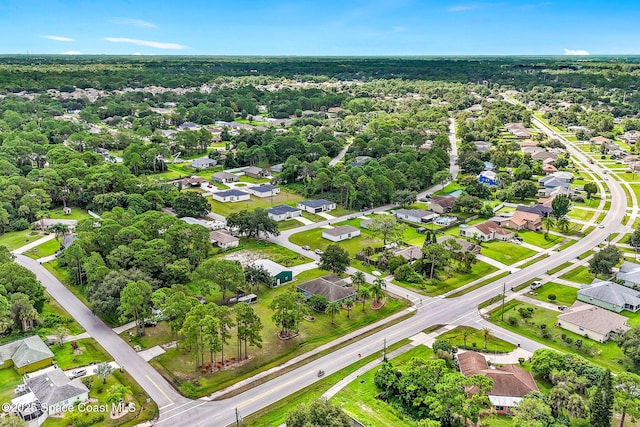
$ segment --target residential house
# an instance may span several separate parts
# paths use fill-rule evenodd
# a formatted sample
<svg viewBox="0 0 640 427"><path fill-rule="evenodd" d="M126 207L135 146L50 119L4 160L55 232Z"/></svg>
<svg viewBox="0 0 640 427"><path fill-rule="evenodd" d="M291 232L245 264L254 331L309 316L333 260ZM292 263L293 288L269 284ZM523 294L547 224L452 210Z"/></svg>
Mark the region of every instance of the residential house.
<svg viewBox="0 0 640 427"><path fill-rule="evenodd" d="M276 186L269 184L264 184L245 188L245 191L257 197L263 198L267 197L274 196L280 193L280 188Z"/></svg>
<svg viewBox="0 0 640 427"><path fill-rule="evenodd" d="M181 124L177 127L181 130L198 130L200 127L196 124L192 122L186 122Z"/></svg>
<svg viewBox="0 0 640 427"><path fill-rule="evenodd" d="M513 409L518 406L523 397L529 393L538 391L538 387L531 373L515 365L505 365L497 367L493 366L490 368L485 358L482 354L471 351L464 351L457 355L458 363L461 373L467 377L475 375L482 375L492 380L493 384L491 389L488 394L488 397L497 414L511 414ZM473 393L473 388L468 391Z"/></svg>
<svg viewBox="0 0 640 427"><path fill-rule="evenodd" d="M88 400L89 389L84 385L80 379L70 379L59 367L42 374L25 379L25 384L30 393L15 399L16 403L21 402L17 406L21 408L40 408L40 413L46 416L64 412L64 408L68 408L77 403L83 402ZM34 419L39 417L38 411L29 413L22 412L23 419Z"/></svg>
<svg viewBox="0 0 640 427"><path fill-rule="evenodd" d="M549 175L558 171L556 167L551 164L543 164L542 167L543 172L547 175Z"/></svg>
<svg viewBox="0 0 640 427"><path fill-rule="evenodd" d="M394 216L399 219L417 223L428 223L432 221L439 216L435 212L427 210L401 209L397 209L399 210L392 211Z"/></svg>
<svg viewBox="0 0 640 427"><path fill-rule="evenodd" d="M539 214L522 211L516 211L512 216L506 217L498 217L499 221L493 221L504 227L515 230L521 230L540 231L542 228L542 218Z"/></svg>
<svg viewBox="0 0 640 427"><path fill-rule="evenodd" d="M204 169L213 167L217 165L217 160L206 157L201 158L195 159L190 162L190 166L197 169Z"/></svg>
<svg viewBox="0 0 640 427"><path fill-rule="evenodd" d="M338 226L330 229L323 229L322 233L322 237L331 241L336 242L350 239L354 237L360 236L361 232L360 229L349 225L342 226Z"/></svg>
<svg viewBox="0 0 640 427"><path fill-rule="evenodd" d="M513 233L504 229L494 222L490 221L487 221L473 225L461 224L459 231L460 236L487 241L496 240L507 241L513 238Z"/></svg>
<svg viewBox="0 0 640 427"><path fill-rule="evenodd" d="M635 312L640 310L640 291L608 281L599 281L583 287L577 291L577 300L587 303L618 313L624 310Z"/></svg>
<svg viewBox="0 0 640 427"><path fill-rule="evenodd" d="M596 145L608 144L609 143L614 142L610 139L602 136L597 136L590 139L590 142Z"/></svg>
<svg viewBox="0 0 640 427"><path fill-rule="evenodd" d="M480 183L492 186L497 186L498 184L498 178L496 172L489 170L485 170L480 173L478 177L478 180Z"/></svg>
<svg viewBox="0 0 640 427"><path fill-rule="evenodd" d="M223 184L237 182L239 181L239 177L238 175L223 171L223 172L214 173L212 176L212 179L214 182L223 183Z"/></svg>
<svg viewBox="0 0 640 427"><path fill-rule="evenodd" d="M339 278L335 275L328 275L305 282L297 286L296 290L302 293L307 300L315 295L323 296L329 303L334 302L341 302L349 298L355 298L356 294L355 289L347 285L347 283Z"/></svg>
<svg viewBox="0 0 640 427"><path fill-rule="evenodd" d="M233 247L237 247L239 244L239 239L236 237L231 235L228 231L224 230L215 230L210 232L210 239L211 243L219 247L224 249L228 249Z"/></svg>
<svg viewBox="0 0 640 427"><path fill-rule="evenodd" d="M558 172L539 179L538 182L544 188L538 191L547 196L551 195L552 190L559 188L566 190L566 193L571 193L570 182L572 182L562 175L558 175L564 172Z"/></svg>
<svg viewBox="0 0 640 427"><path fill-rule="evenodd" d="M253 166L244 169L243 171L245 175L253 178L264 178L269 176L269 172L261 168Z"/></svg>
<svg viewBox="0 0 640 427"><path fill-rule="evenodd" d="M284 164L282 163L278 164L277 164L270 167L271 172L275 172L278 173L282 172L284 168Z"/></svg>
<svg viewBox="0 0 640 427"><path fill-rule="evenodd" d="M322 199L317 199L315 200L308 200L297 202L297 207L302 210L312 213L327 212L336 209L336 203L328 200Z"/></svg>
<svg viewBox="0 0 640 427"><path fill-rule="evenodd" d="M626 261L620 266L618 273L616 274L616 278L622 281L624 285L628 287L640 289L640 265L638 264Z"/></svg>
<svg viewBox="0 0 640 427"><path fill-rule="evenodd" d="M199 225L212 230L216 230L224 228L224 223L220 221L209 221L202 219L198 219L191 217L181 217L179 219L188 224L195 225Z"/></svg>
<svg viewBox="0 0 640 427"><path fill-rule="evenodd" d="M516 211L521 211L536 214L542 217L546 217L550 215L552 211L551 205L540 204L530 205L532 206L519 205L516 207Z"/></svg>
<svg viewBox="0 0 640 427"><path fill-rule="evenodd" d="M528 139L524 139L526 140L520 141L518 143L522 150L523 147L534 147L538 146L539 142Z"/></svg>
<svg viewBox="0 0 640 427"><path fill-rule="evenodd" d="M432 211L439 214L443 214L451 212L454 204L456 200L456 197L452 195L447 195L445 196L433 196L429 206Z"/></svg>
<svg viewBox="0 0 640 427"><path fill-rule="evenodd" d="M431 140L425 140L425 142L421 145L420 145L418 149L421 151L427 151L431 149L433 145L433 141Z"/></svg>
<svg viewBox="0 0 640 427"><path fill-rule="evenodd" d="M301 216L302 212L299 208L295 208L287 205L276 205L278 206L271 207L268 211L268 217L276 221L281 221Z"/></svg>
<svg viewBox="0 0 640 427"><path fill-rule="evenodd" d="M541 160L547 162L552 162L558 159L558 155L555 153L545 150L537 152L536 152L531 155L532 159L535 160Z"/></svg>
<svg viewBox="0 0 640 427"><path fill-rule="evenodd" d="M450 240L454 240L461 247L459 251L462 252L471 252L475 254L480 254L481 250L480 246L466 240L457 238L452 236L442 236L437 238L437 243L442 245L446 241Z"/></svg>
<svg viewBox="0 0 640 427"><path fill-rule="evenodd" d="M546 149L542 147L534 146L521 146L521 150L523 153L533 155L540 152L546 152Z"/></svg>
<svg viewBox="0 0 640 427"><path fill-rule="evenodd" d="M572 306L564 310L562 314L557 317L557 326L601 343L608 341L613 334L625 334L629 329L626 317L612 312L602 308L576 301Z"/></svg>
<svg viewBox="0 0 640 427"><path fill-rule="evenodd" d="M245 201L250 199L250 194L246 192L234 189L222 191L212 193L212 197L213 199L224 203L229 202L236 202Z"/></svg>
<svg viewBox="0 0 640 427"><path fill-rule="evenodd" d="M619 138L625 141L630 144L635 144L638 139L640 136L640 131L636 130L630 130L628 131L627 131L622 135Z"/></svg>
<svg viewBox="0 0 640 427"><path fill-rule="evenodd" d="M184 178L180 180L176 181L174 181L174 185L178 186L182 188L186 188L199 187L203 184L208 183L205 179L195 176L191 176L193 177Z"/></svg>
<svg viewBox="0 0 640 427"><path fill-rule="evenodd" d="M395 256L401 256L406 259L410 263L411 263L423 257L422 249L417 246L410 246L405 248L395 250L394 253Z"/></svg>
<svg viewBox="0 0 640 427"><path fill-rule="evenodd" d="M505 125L505 129L513 135L518 138L526 139L531 138L531 133L525 128L524 124L520 123L509 123Z"/></svg>
<svg viewBox="0 0 640 427"><path fill-rule="evenodd" d="M485 152L489 150L491 146L492 145L488 142L484 141L474 141L473 143L478 151L483 152Z"/></svg>
<svg viewBox="0 0 640 427"><path fill-rule="evenodd" d="M267 259L260 259L253 262L254 266L263 268L272 276L273 280L271 286L274 287L287 282L291 281L293 278L293 274L292 270L277 263L271 260Z"/></svg>
<svg viewBox="0 0 640 427"><path fill-rule="evenodd" d="M373 218L365 218L360 221L360 227L366 229L368 229L373 220Z"/></svg>
<svg viewBox="0 0 640 427"><path fill-rule="evenodd" d="M367 161L372 159L372 157L368 156L357 156L350 164L350 166L363 166Z"/></svg>
<svg viewBox="0 0 640 427"><path fill-rule="evenodd" d="M9 342L0 346L0 370L12 366L21 374L37 370L49 366L53 363L54 354L38 335L35 335Z"/></svg>

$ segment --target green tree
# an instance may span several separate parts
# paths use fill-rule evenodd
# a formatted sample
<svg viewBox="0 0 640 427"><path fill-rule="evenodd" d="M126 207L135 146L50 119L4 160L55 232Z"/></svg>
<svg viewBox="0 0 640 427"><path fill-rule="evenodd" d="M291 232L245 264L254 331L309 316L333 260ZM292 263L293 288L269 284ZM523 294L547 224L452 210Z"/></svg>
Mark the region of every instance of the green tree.
<svg viewBox="0 0 640 427"><path fill-rule="evenodd" d="M203 292L210 294L216 285L221 289L223 300L226 300L226 293L230 291L234 292L243 287L245 283L245 276L244 271L240 263L236 261L230 260L209 258L200 264L193 273L193 278L200 281Z"/></svg>
<svg viewBox="0 0 640 427"><path fill-rule="evenodd" d="M366 287L363 286L358 289L357 294L358 298L360 298L362 302L362 310L364 313L365 309L365 304L367 300L370 296L371 294L370 290Z"/></svg>
<svg viewBox="0 0 640 427"><path fill-rule="evenodd" d="M384 245L386 245L388 241L393 241L395 242L401 239L406 228L404 224L398 222L396 216L385 214L381 214L374 217L368 227L368 230L372 232L373 234L382 236Z"/></svg>
<svg viewBox="0 0 640 427"><path fill-rule="evenodd" d="M382 278L376 278L371 286L370 285L369 291L373 300L377 305L380 301L384 296L383 288L386 288L386 281Z"/></svg>
<svg viewBox="0 0 640 427"><path fill-rule="evenodd" d="M58 242L59 248L62 248L61 242L61 238L63 241L64 239L69 233L69 227L67 224L59 223L54 223L49 227L49 231L54 233L57 244Z"/></svg>
<svg viewBox="0 0 640 427"><path fill-rule="evenodd" d="M236 229L240 234L245 235L250 238L268 237L270 235L277 236L280 234L277 221L270 218L267 210L261 208L257 208L252 211L244 210L230 214L227 218L227 225L231 228Z"/></svg>
<svg viewBox="0 0 640 427"><path fill-rule="evenodd" d="M299 323L309 312L304 300L304 297L301 293L293 291L289 291L279 295L274 298L269 307L274 312L272 319L275 324L280 327L280 336L284 338L296 335L299 330Z"/></svg>
<svg viewBox="0 0 640 427"><path fill-rule="evenodd" d="M517 181L513 183L511 189L515 197L521 199L529 198L534 197L538 194L538 189L537 185L533 182L528 180L520 180L522 181Z"/></svg>
<svg viewBox="0 0 640 427"><path fill-rule="evenodd" d="M554 219L550 216L546 216L542 218L542 223L545 229L545 239L548 238L548 234L551 227L552 227L556 224L555 223Z"/></svg>
<svg viewBox="0 0 640 427"><path fill-rule="evenodd" d="M550 426L554 423L554 418L551 413L551 408L542 394L537 392L532 392L525 396L514 410L515 414L513 420L515 427L543 427Z"/></svg>
<svg viewBox="0 0 640 427"><path fill-rule="evenodd" d="M621 372L615 377L613 390L614 392L614 408L616 412L620 414L620 427L624 427L625 420L627 415L631 416L631 419L635 421L640 415L640 376L629 372Z"/></svg>
<svg viewBox="0 0 640 427"><path fill-rule="evenodd" d="M607 370L602 376L597 386L595 391L591 397L590 408L591 412L590 421L590 425L594 427L610 427L614 402L614 398L611 372Z"/></svg>
<svg viewBox="0 0 640 427"><path fill-rule="evenodd" d="M589 262L589 271L595 275L601 274L606 275L611 274L613 266L617 265L622 255L618 248L609 244L608 246L595 253Z"/></svg>
<svg viewBox="0 0 640 427"><path fill-rule="evenodd" d="M587 194L587 198L589 201L592 197L592 195L597 193L598 191L598 187L595 183L591 182L589 182L584 184L583 188L584 190Z"/></svg>
<svg viewBox="0 0 640 427"><path fill-rule="evenodd" d="M552 210L551 214L556 220L563 217L567 215L571 208L571 200L567 195L561 194L555 197L552 202L552 207L551 205Z"/></svg>
<svg viewBox="0 0 640 427"><path fill-rule="evenodd" d="M239 303L235 305L234 310L236 314L238 349L239 358L242 358L242 345L244 342L244 349L245 359L248 358L247 346L249 345L262 348L262 338L261 334L263 325L259 316L257 315L252 307L245 303Z"/></svg>
<svg viewBox="0 0 640 427"><path fill-rule="evenodd" d="M490 328L488 328L486 327L482 329L483 341L484 342L483 347L486 351L487 347L487 341L489 337L493 336L492 332Z"/></svg>
<svg viewBox="0 0 640 427"><path fill-rule="evenodd" d="M337 273L344 273L350 265L350 254L338 244L330 244L320 257L319 269L328 270Z"/></svg>
<svg viewBox="0 0 640 427"><path fill-rule="evenodd" d="M114 368L107 362L103 362L103 363L98 364L96 368L96 376L101 379L102 379L104 385L105 384L106 384L107 379L109 375L110 375L114 372Z"/></svg>
<svg viewBox="0 0 640 427"><path fill-rule="evenodd" d="M349 427L352 425L351 419L341 408L323 399L319 399L313 401L307 405L303 404L298 406L287 415L286 424L289 427L310 427L314 426Z"/></svg>
<svg viewBox="0 0 640 427"><path fill-rule="evenodd" d="M105 399L105 403L112 404L117 403L123 400L127 395L131 393L131 389L128 387L121 384L116 384L109 387L106 394Z"/></svg>
<svg viewBox="0 0 640 427"><path fill-rule="evenodd" d="M430 273L429 278L433 280L433 276L436 269L446 264L450 257L450 252L446 250L443 246L437 243L432 243L423 248L424 259L429 262L430 266Z"/></svg>
<svg viewBox="0 0 640 427"><path fill-rule="evenodd" d="M206 216L210 210L210 206L205 198L199 193L191 191L181 191L173 201L172 206L179 217L191 217L200 218Z"/></svg>
<svg viewBox="0 0 640 427"><path fill-rule="evenodd" d="M356 292L360 291L360 287L366 284L366 277L363 271L358 270L350 276L352 284L355 288Z"/></svg>
<svg viewBox="0 0 640 427"><path fill-rule="evenodd" d="M556 226L561 230L566 233L568 231L570 224L570 222L567 216L562 216L558 218L555 221Z"/></svg>
<svg viewBox="0 0 640 427"><path fill-rule="evenodd" d="M637 249L640 248L640 228L639 228L635 230L634 231L628 241L631 246Z"/></svg>
<svg viewBox="0 0 640 427"><path fill-rule="evenodd" d="M124 323L128 318L132 317L136 323L136 334L139 336L144 335L145 319L150 313L150 303L152 292L151 284L143 280L138 281L132 281L127 284L121 292L120 297L120 304L119 311L121 315L121 319Z"/></svg>
<svg viewBox="0 0 640 427"><path fill-rule="evenodd" d="M331 323L334 324L336 323L334 321L335 315L339 313L341 308L341 304L337 301L331 301L333 302L328 302L326 308L325 307L325 312L331 315Z"/></svg>
<svg viewBox="0 0 640 427"><path fill-rule="evenodd" d="M16 292L10 295L10 311L9 315L11 318L15 327L19 327L22 332L30 331L34 326L38 317L38 313L28 295L20 292Z"/></svg>
<svg viewBox="0 0 640 427"><path fill-rule="evenodd" d="M342 302L347 312L347 318L350 319L350 313L354 306L355 300L351 297L346 299Z"/></svg>

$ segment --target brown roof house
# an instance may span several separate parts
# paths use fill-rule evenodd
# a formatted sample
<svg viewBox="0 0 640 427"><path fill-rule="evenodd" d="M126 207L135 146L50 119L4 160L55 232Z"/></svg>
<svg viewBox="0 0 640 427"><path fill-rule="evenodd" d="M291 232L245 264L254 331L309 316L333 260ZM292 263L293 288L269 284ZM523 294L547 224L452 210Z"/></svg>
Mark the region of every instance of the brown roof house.
<svg viewBox="0 0 640 427"><path fill-rule="evenodd" d="M491 403L499 414L510 414L513 407L517 407L519 403L525 395L533 391L538 391L537 385L531 374L527 371L517 366L511 365L505 365L501 367L489 367L485 358L482 354L471 351L465 351L457 355L459 367L462 374L468 377L478 374L485 376L493 380L493 386L488 396Z"/></svg>
<svg viewBox="0 0 640 427"><path fill-rule="evenodd" d="M349 286L345 282L335 275L328 275L305 282L297 286L296 290L302 293L307 300L315 295L320 295L326 298L327 302L340 302L348 298L355 298L356 294L355 289Z"/></svg>
<svg viewBox="0 0 640 427"><path fill-rule="evenodd" d="M269 176L269 172L261 168L253 166L249 167L247 167L244 171L245 175L255 178L262 178L267 177Z"/></svg>
<svg viewBox="0 0 640 427"><path fill-rule="evenodd" d="M451 212L453 205L456 200L456 197L448 195L449 196L433 196L431 200L430 206L430 210L440 214Z"/></svg>
<svg viewBox="0 0 640 427"><path fill-rule="evenodd" d="M520 211L516 211L512 216L499 218L500 219L499 224L504 227L515 230L521 230L540 231L542 228L542 217L535 213Z"/></svg>
<svg viewBox="0 0 640 427"><path fill-rule="evenodd" d="M609 340L613 334L625 334L629 329L626 317L608 310L578 301L576 301L572 306L566 309L562 314L557 317L557 326L596 341L603 343Z"/></svg>
<svg viewBox="0 0 640 427"><path fill-rule="evenodd" d="M200 187L200 186L208 181L200 177L194 176L186 178L174 182L174 185L178 186L182 188L196 187Z"/></svg>
<svg viewBox="0 0 640 427"><path fill-rule="evenodd" d="M486 221L473 225L461 224L459 231L460 236L476 239L477 238L483 241L499 240L503 241L507 241L513 238L513 233L504 229L494 222L492 221Z"/></svg>
<svg viewBox="0 0 640 427"><path fill-rule="evenodd" d="M475 254L480 254L481 250L481 247L477 245L466 240L461 239L450 236L442 236L437 238L437 243L442 244L446 241L453 240L461 246L460 252L471 252Z"/></svg>

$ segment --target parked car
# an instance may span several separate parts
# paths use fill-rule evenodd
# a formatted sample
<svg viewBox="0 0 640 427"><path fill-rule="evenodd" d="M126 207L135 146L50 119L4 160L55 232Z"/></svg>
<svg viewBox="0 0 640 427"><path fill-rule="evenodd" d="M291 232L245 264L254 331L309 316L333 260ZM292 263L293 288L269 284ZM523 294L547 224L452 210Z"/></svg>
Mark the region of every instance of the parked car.
<svg viewBox="0 0 640 427"><path fill-rule="evenodd" d="M83 376L86 375L87 371L86 369L82 368L81 369L77 369L72 371L69 377L72 379L78 378Z"/></svg>
<svg viewBox="0 0 640 427"><path fill-rule="evenodd" d="M153 327L157 326L157 322L153 320L149 319L145 319L144 322L144 326L147 327ZM140 326L142 326L143 322L140 322Z"/></svg>
<svg viewBox="0 0 640 427"><path fill-rule="evenodd" d="M311 249L309 245L305 245L301 247L303 248L301 249L305 250L309 250Z"/></svg>
<svg viewBox="0 0 640 427"><path fill-rule="evenodd" d="M558 306L558 308L560 311L564 311L567 307L568 306Z"/></svg>
<svg viewBox="0 0 640 427"><path fill-rule="evenodd" d="M528 286L532 289L537 289L541 287L542 285L543 284L539 281L535 281Z"/></svg>
<svg viewBox="0 0 640 427"><path fill-rule="evenodd" d="M314 253L315 252L318 255L322 255L324 252L320 249L315 249Z"/></svg>

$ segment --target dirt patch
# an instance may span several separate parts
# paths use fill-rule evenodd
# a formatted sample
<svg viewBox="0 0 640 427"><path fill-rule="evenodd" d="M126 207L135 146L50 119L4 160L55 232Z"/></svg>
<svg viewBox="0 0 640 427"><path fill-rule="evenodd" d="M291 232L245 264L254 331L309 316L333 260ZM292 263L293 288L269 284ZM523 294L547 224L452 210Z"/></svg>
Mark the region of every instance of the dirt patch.
<svg viewBox="0 0 640 427"><path fill-rule="evenodd" d="M378 302L373 302L370 304L370 308L373 310L378 310L383 307L385 303L385 299L383 299Z"/></svg>
<svg viewBox="0 0 640 427"><path fill-rule="evenodd" d="M256 261L260 259L265 259L264 253L251 250L241 250L239 251L233 252L229 254L224 256L223 259L237 261L245 267L252 264Z"/></svg>

